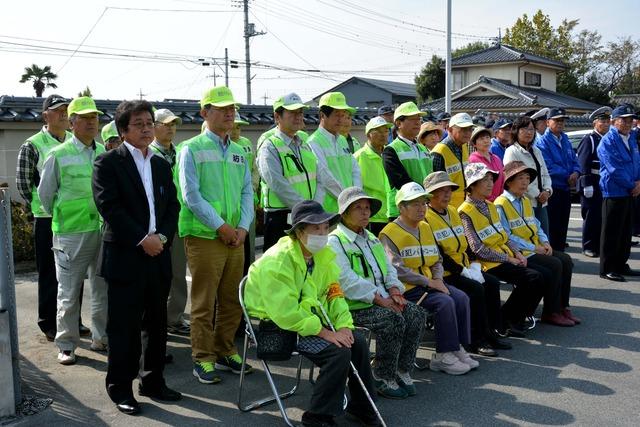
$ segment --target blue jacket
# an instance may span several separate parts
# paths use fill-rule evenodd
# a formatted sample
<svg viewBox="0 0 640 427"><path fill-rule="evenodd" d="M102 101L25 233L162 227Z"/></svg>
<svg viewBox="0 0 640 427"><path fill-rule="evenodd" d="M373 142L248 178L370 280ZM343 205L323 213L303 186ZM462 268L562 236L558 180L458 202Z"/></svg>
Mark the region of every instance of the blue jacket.
<svg viewBox="0 0 640 427"><path fill-rule="evenodd" d="M638 150L637 133L631 132L629 140L629 144L630 150L627 149L617 129L612 126L609 131L601 140L597 148L598 156L600 160L600 187L604 197L629 197L631 191L634 187L636 181L640 180L640 155Z"/></svg>
<svg viewBox="0 0 640 427"><path fill-rule="evenodd" d="M556 138L548 128L538 142L537 145L543 155L547 168L552 179L552 188L567 191L569 190L568 177L575 172L580 173L580 168L577 161L577 157L565 132L561 134L561 148L559 147Z"/></svg>
<svg viewBox="0 0 640 427"><path fill-rule="evenodd" d="M502 145L496 138L492 138L491 142L490 151L492 153L496 155L500 158L501 161L503 161L506 150L507 147L502 146Z"/></svg>

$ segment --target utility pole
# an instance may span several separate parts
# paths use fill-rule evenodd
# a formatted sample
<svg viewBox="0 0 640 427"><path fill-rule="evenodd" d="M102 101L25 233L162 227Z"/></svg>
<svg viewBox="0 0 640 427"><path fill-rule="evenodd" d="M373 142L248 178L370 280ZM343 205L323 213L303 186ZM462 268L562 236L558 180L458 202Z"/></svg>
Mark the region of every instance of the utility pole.
<svg viewBox="0 0 640 427"><path fill-rule="evenodd" d="M451 113L451 46L451 0L447 0L447 15L446 38L446 53L445 76L445 112Z"/></svg>
<svg viewBox="0 0 640 427"><path fill-rule="evenodd" d="M267 34L264 32L255 32L255 24L249 22L249 0L243 0L244 18L244 27L245 49L246 75L247 104L249 105L252 103L251 94L251 81L250 58L250 41L251 37Z"/></svg>
<svg viewBox="0 0 640 427"><path fill-rule="evenodd" d="M229 49L225 48L225 86L229 87L229 67L228 50Z"/></svg>
<svg viewBox="0 0 640 427"><path fill-rule="evenodd" d="M266 92L261 98L263 99L265 107L267 104L267 99L269 98Z"/></svg>
<svg viewBox="0 0 640 427"><path fill-rule="evenodd" d="M147 95L142 93L142 89L140 87L139 92L139 99L142 100L144 96L145 96Z"/></svg>

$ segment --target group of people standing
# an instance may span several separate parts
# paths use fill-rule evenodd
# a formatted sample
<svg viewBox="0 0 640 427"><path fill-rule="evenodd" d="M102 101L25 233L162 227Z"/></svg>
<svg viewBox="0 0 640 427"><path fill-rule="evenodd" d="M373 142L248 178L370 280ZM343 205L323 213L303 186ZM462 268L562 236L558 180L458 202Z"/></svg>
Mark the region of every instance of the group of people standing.
<svg viewBox="0 0 640 427"><path fill-rule="evenodd" d="M457 376L480 366L468 353L491 357L511 348L508 336L524 337L541 300L543 323L569 327L581 323L569 307L573 263L565 248L570 206L570 188L577 184L589 207L582 214L592 219L598 183L602 191L601 276L611 280L624 280L623 274L636 274L626 265L631 237L630 223L634 197L640 194L640 163L636 131L631 131L632 109L627 106L592 113L597 137L590 136L591 148L585 174L563 131L565 112L559 108L530 112L510 123L503 119L478 127L468 114L442 115L438 123L423 120L425 114L412 102L383 108L366 125L363 145L349 133L355 111L340 92L329 92L319 99L319 129L305 133L304 112L308 108L294 92L273 102L275 127L260 136L256 148L240 134L239 106L228 87L218 86L206 92L200 102L203 132L177 145L173 140L181 120L167 109L155 110L147 101L123 102L117 107L115 120L102 128L102 143L97 141L99 112L92 98L49 96L43 106L44 128L24 143L18 155L17 186L36 218L36 253L39 278L39 326L56 345L60 364L73 365L80 334L80 304L85 276L91 285L92 350L108 351L107 392L120 411L131 415L140 411L132 390L133 379L140 377L139 394L166 400L180 400L181 394L165 385L166 332L190 334L194 377L204 385L223 381L217 371L253 371L239 355L233 340L241 318L237 284L248 271L245 300L249 313L299 335L298 350L321 368L303 425L330 426L342 410L341 395L353 361L369 393L399 400L418 393L410 375L428 312L435 317L436 348L429 368ZM379 422L356 380L350 380L351 398L346 414L369 426ZM264 208L264 255L253 263L256 206ZM353 329L357 326L371 330L377 339L373 368L364 339ZM191 273L191 313L184 314L187 300L186 265ZM500 302L500 282L513 285L507 301ZM611 116L611 130L600 123Z"/></svg>

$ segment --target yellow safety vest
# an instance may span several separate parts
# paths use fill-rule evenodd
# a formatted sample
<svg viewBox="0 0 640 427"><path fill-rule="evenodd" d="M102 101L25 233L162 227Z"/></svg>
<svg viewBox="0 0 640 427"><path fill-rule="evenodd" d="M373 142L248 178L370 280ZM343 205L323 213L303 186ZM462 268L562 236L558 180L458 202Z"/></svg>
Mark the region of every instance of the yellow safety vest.
<svg viewBox="0 0 640 427"><path fill-rule="evenodd" d="M532 206L530 200L525 197L520 198L523 205L523 211L524 215L520 214L507 197L502 195L495 199L495 204L502 207L509 223L511 233L518 237L529 241L536 246L540 245L538 234L538 230ZM528 256L534 252L527 250L522 250L523 255Z"/></svg>
<svg viewBox="0 0 640 427"><path fill-rule="evenodd" d="M471 203L465 201L458 209L459 213L463 212L469 216L476 232L483 243L489 248L512 257L513 253L506 244L508 239L506 233L502 227L497 209L494 204L490 202L486 202L490 213L491 221L484 215ZM502 264L499 262L480 260L483 270L483 272Z"/></svg>
<svg viewBox="0 0 640 427"><path fill-rule="evenodd" d="M467 253L468 243L464 234L464 228L460 217L455 208L449 205L447 209L450 222L447 222L444 217L430 208L427 211L425 217L433 232L436 241L442 252L449 256L458 264L464 267L469 267L470 263ZM445 277L452 273L448 271L445 271Z"/></svg>
<svg viewBox="0 0 640 427"><path fill-rule="evenodd" d="M393 242L400 252L401 257L405 266L411 269L415 272L431 279L432 275L430 267L438 262L440 258L440 254L437 246L430 226L426 222L421 221L418 228L419 232L419 239L394 222L387 224L380 233L380 236L385 235ZM407 291L415 287L413 284L405 283L404 284Z"/></svg>
<svg viewBox="0 0 640 427"><path fill-rule="evenodd" d="M464 169L468 163L469 153L467 144L465 144L461 147L462 155L462 161L459 160L448 146L442 142L440 142L433 148L432 152L442 155L445 163L445 168L450 180L455 183L460 187L452 193L450 204L454 207L457 208L464 202L465 196L464 190L466 186L466 181L464 177Z"/></svg>

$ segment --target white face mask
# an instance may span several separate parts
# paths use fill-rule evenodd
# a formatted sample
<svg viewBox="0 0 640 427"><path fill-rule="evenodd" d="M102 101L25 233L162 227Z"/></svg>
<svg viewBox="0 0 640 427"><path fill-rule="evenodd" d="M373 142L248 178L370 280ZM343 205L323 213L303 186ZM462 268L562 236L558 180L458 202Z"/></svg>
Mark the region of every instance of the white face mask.
<svg viewBox="0 0 640 427"><path fill-rule="evenodd" d="M304 245L310 253L314 254L322 249L327 246L328 242L328 235L322 235L306 234L306 240Z"/></svg>

